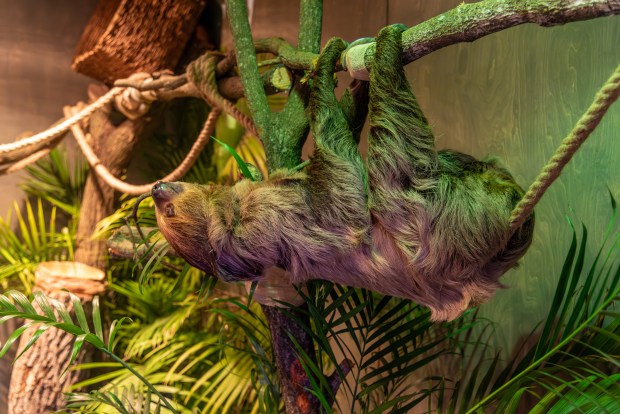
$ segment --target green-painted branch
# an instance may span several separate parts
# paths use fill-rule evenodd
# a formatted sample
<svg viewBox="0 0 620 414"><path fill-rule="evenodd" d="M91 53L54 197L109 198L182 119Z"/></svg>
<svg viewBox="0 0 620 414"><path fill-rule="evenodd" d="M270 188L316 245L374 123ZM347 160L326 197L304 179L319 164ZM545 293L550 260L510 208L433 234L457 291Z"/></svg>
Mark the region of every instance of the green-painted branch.
<svg viewBox="0 0 620 414"><path fill-rule="evenodd" d="M318 53L320 49L320 45L322 30L323 0L301 0L300 9L300 18L298 38L298 50L306 52Z"/></svg>
<svg viewBox="0 0 620 414"><path fill-rule="evenodd" d="M245 0L227 0L226 3L228 16L235 47L238 68L240 73L244 91L252 116L262 138L268 135L268 131L271 120L271 114L261 79L259 75L255 49L248 18L247 8Z"/></svg>
<svg viewBox="0 0 620 414"><path fill-rule="evenodd" d="M309 130L308 120L305 112L309 93L307 84L299 84L300 76L297 76L295 87L291 91L287 102L283 110L276 116L270 142L265 146L271 169L284 168L291 168L300 163L301 159L301 151ZM278 55L286 66L289 55L302 58L305 62L311 64L312 60L320 50L320 44L322 28L322 0L301 0L298 42L299 46L297 50L287 42L281 39L268 39L260 46Z"/></svg>
<svg viewBox="0 0 620 414"><path fill-rule="evenodd" d="M403 33L403 62L408 63L439 49L456 43L471 42L490 34L525 23L533 23L546 27L611 15L620 14L620 0L499 0L486 0L476 3L464 4L409 29ZM347 57L347 64L350 73L366 72L374 52L374 44L360 45L358 50L350 50Z"/></svg>
<svg viewBox="0 0 620 414"><path fill-rule="evenodd" d="M531 23L547 27L573 22L620 14L620 0L485 0L475 3L462 4L455 8L408 29L403 34L403 63L409 63L442 48L458 43L474 41L490 34L522 24ZM312 70L316 55L306 52L298 52L280 39L267 39L257 42L257 46L280 56L287 67L294 69ZM375 49L374 42L353 47L346 53L346 67L353 76L364 80L368 75L368 67L373 58Z"/></svg>

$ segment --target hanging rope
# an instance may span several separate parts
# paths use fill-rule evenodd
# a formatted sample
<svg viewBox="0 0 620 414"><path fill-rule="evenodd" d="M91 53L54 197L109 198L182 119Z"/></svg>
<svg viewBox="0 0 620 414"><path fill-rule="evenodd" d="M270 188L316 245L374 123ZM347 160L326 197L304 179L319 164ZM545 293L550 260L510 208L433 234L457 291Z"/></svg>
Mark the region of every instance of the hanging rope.
<svg viewBox="0 0 620 414"><path fill-rule="evenodd" d="M97 175L108 185L118 191L124 193L131 195L139 195L150 191L155 182L141 185L133 185L125 182L115 177L102 163L89 144L83 131L79 124L75 124L70 128L82 152ZM208 142L210 137L213 133L217 118L221 112L218 108L213 108L210 113L199 135L185 158L174 171L161 179L161 181L176 181L182 178L194 164L200 154ZM66 116L70 116L72 110L68 107L64 108Z"/></svg>
<svg viewBox="0 0 620 414"><path fill-rule="evenodd" d="M514 233L527 219L535 206L546 190L557 178L565 166L583 143L600 122L607 111L620 94L620 64L596 95L594 101L569 134L562 142L558 149L512 212L510 220L510 234Z"/></svg>
<svg viewBox="0 0 620 414"><path fill-rule="evenodd" d="M218 91L215 76L216 63L218 58L214 55L206 55L204 59L199 59L199 64L194 62L187 71L194 76L188 76L196 85L207 102L211 105L212 109L204 126L195 142L185 158L173 172L161 179L161 181L176 181L182 178L194 164L213 132L217 118L223 109L234 118L249 131L256 135L256 129L251 119L236 108L232 103L221 96ZM150 191L155 182L142 185L135 185L129 184L115 177L102 163L89 144L81 127L77 123L70 128L74 137L95 173L111 187L118 191L132 195L139 195ZM71 116L71 110L65 107L65 116ZM204 78L198 76L199 72Z"/></svg>
<svg viewBox="0 0 620 414"><path fill-rule="evenodd" d="M113 88L94 102L72 116L52 127L42 132L26 138L10 143L0 145L0 154L10 153L30 146L40 145L50 141L67 131L72 126L87 118L96 111L102 108L110 102L119 94L124 90L124 88L117 87Z"/></svg>
<svg viewBox="0 0 620 414"><path fill-rule="evenodd" d="M118 105L128 105L125 110L135 110L143 100L146 106L154 100L154 96L146 96L140 93L128 93L124 87L115 87L95 102L78 112L73 108L65 107L64 112L66 120L47 130L35 135L10 144L0 145L0 154L13 152L30 146L43 145L70 129L83 153L96 174L111 187L118 191L132 195L139 195L149 191L156 182L140 185L133 185L125 182L115 177L96 155L79 123L83 120L115 99ZM221 113L223 109L254 135L258 136L255 126L251 119L219 94L215 77L216 64L218 58L214 55L208 55L198 63L194 62L191 66L194 76L187 76L196 84L204 99L213 107L202 130L187 155L174 171L161 179L163 181L176 181L182 178L193 165L213 134L217 118ZM12 173L27 167L49 153L50 148L45 148L28 155L11 165L0 169L0 174ZM145 74L134 74L139 77L144 78ZM119 96L124 97L120 102ZM203 77L198 74L202 73Z"/></svg>

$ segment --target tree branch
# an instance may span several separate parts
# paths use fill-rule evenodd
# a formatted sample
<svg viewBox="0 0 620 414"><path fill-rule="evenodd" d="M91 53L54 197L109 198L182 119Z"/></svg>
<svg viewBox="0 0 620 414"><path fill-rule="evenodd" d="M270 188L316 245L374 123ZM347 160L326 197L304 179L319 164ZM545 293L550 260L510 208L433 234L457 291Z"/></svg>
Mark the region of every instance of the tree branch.
<svg viewBox="0 0 620 414"><path fill-rule="evenodd" d="M252 116L261 136L268 135L268 130L271 119L271 113L267 101L266 96L258 70L255 47L253 41L248 17L247 8L245 0L227 0L226 4L236 52L237 64L242 81L244 90Z"/></svg>
<svg viewBox="0 0 620 414"><path fill-rule="evenodd" d="M323 0L302 0L300 6L300 18L298 38L298 50L307 52L318 53L320 49L320 45L322 30L322 6Z"/></svg>
<svg viewBox="0 0 620 414"><path fill-rule="evenodd" d="M502 30L526 23L534 23L544 27L559 25L570 22L586 20L604 16L620 14L620 0L549 0L545 1L535 0L487 0L476 3L464 4L415 26L403 32L403 62L407 64L444 47L463 42L472 42L480 38ZM369 65L373 58L375 49L374 42L353 47L346 54L346 68L352 76L361 79L367 79Z"/></svg>

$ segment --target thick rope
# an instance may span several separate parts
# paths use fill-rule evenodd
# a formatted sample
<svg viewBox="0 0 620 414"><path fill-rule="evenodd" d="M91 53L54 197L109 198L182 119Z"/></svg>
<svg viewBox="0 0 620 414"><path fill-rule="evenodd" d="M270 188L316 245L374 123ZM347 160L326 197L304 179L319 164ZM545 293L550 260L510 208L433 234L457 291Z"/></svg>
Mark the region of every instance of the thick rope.
<svg viewBox="0 0 620 414"><path fill-rule="evenodd" d="M214 55L206 55L191 63L188 67L187 72L187 77L198 89L205 100L213 107L219 108L231 116L253 135L259 137L255 124L250 117L244 114L230 101L221 96L218 91L216 79L216 65L219 57Z"/></svg>
<svg viewBox="0 0 620 414"><path fill-rule="evenodd" d="M537 178L532 184L524 196L511 213L510 226L510 234L514 233L527 219L535 206L546 190L557 178L564 167L587 138L600 122L607 111L620 94L620 64L596 95L595 99L586 112L581 118L570 133L563 141L552 157Z"/></svg>
<svg viewBox="0 0 620 414"><path fill-rule="evenodd" d="M129 184L115 177L102 163L88 143L85 135L79 124L75 124L70 128L80 148L91 166L98 176L108 185L118 191L124 193L131 195L139 195L150 191L155 182L141 185L135 185ZM221 111L216 108L212 108L202 130L185 158L173 172L161 179L161 181L176 181L183 177L194 164L203 149L208 142L210 137L213 133L216 121ZM65 106L65 113L69 117L71 109Z"/></svg>
<svg viewBox="0 0 620 414"><path fill-rule="evenodd" d="M35 163L42 158L46 156L51 152L52 148L47 147L35 152L12 164L8 166L4 166L0 168L0 175L12 174L21 170Z"/></svg>
<svg viewBox="0 0 620 414"><path fill-rule="evenodd" d="M113 88L94 102L83 109L74 115L47 130L29 137L10 143L0 145L0 154L8 153L28 147L43 144L52 140L65 132L72 126L87 118L96 111L102 108L114 99L118 95L126 88L115 87Z"/></svg>
<svg viewBox="0 0 620 414"><path fill-rule="evenodd" d="M213 132L217 118L223 110L228 113L254 135L258 136L254 125L251 119L236 108L232 103L221 96L218 91L215 75L216 63L216 56L210 55L201 61L200 67L195 68L200 72L195 72L188 68L189 78L194 82L212 108L204 127L186 157L176 169L160 181L176 181L183 177L194 164ZM102 163L88 143L84 133L77 123L70 128L77 142L92 168L103 181L116 190L131 195L139 195L150 191L155 182L142 185L135 185L129 184L115 177ZM65 108L66 117L70 115L70 108ZM204 78L197 76L198 73L204 76ZM189 66L194 68L193 64Z"/></svg>

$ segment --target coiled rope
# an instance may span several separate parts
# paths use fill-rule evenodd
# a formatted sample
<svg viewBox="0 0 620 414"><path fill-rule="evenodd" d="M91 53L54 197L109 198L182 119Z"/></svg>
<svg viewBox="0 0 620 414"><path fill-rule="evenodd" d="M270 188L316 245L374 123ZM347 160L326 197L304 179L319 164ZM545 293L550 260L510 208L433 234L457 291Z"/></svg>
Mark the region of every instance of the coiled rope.
<svg viewBox="0 0 620 414"><path fill-rule="evenodd" d="M230 101L219 94L216 81L216 65L220 57L214 55L206 54L197 59L190 64L187 69L187 77L191 82L195 84L203 97L211 106L219 108L231 116L253 135L259 137L258 132L254 123L251 118L243 113Z"/></svg>

